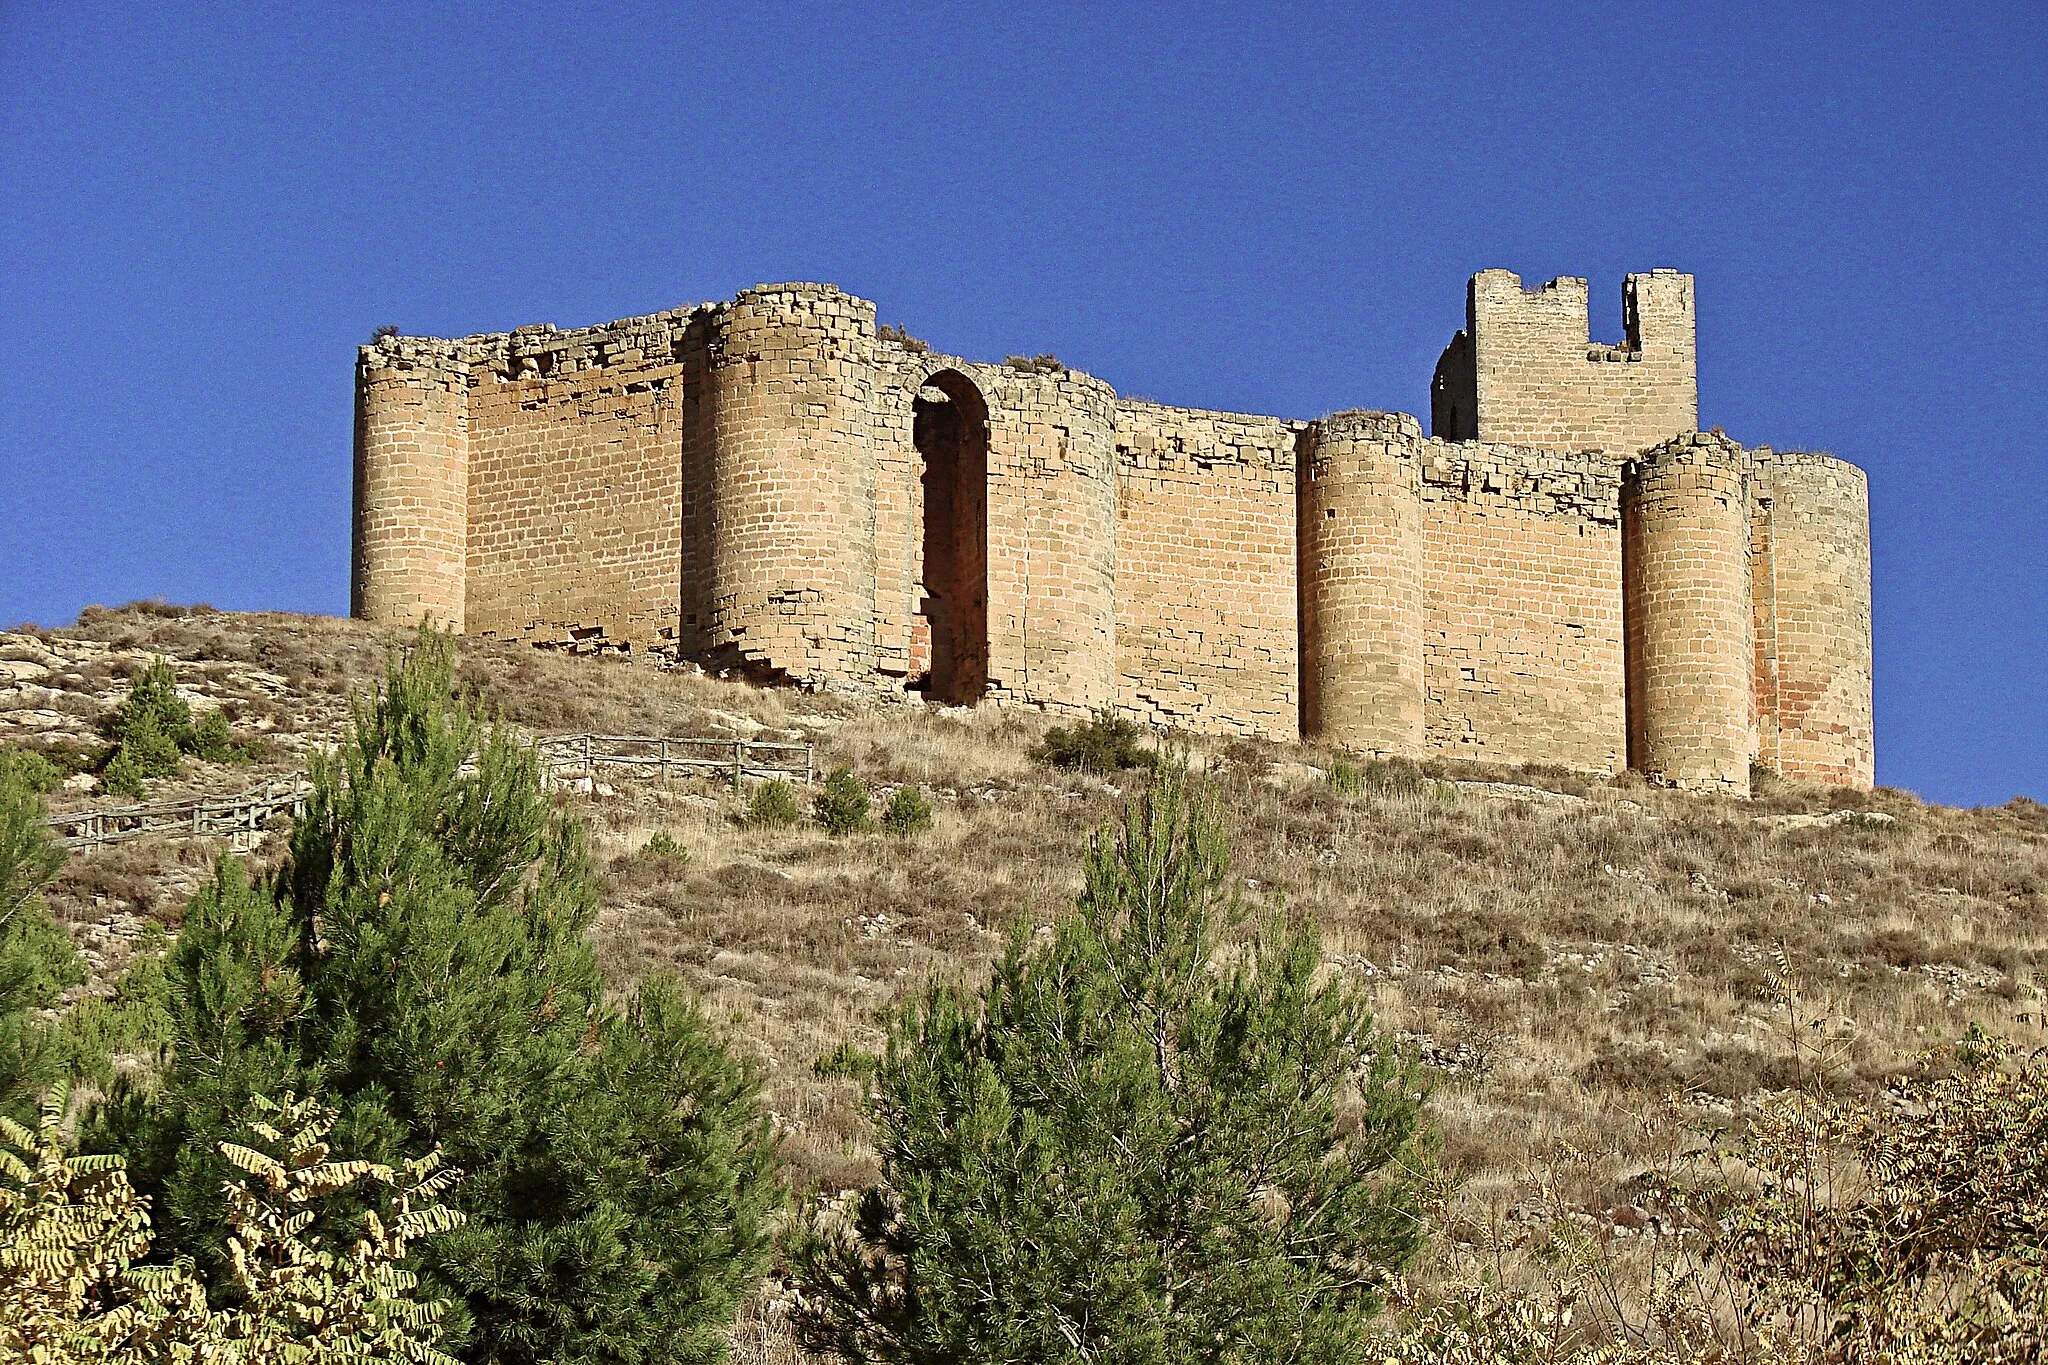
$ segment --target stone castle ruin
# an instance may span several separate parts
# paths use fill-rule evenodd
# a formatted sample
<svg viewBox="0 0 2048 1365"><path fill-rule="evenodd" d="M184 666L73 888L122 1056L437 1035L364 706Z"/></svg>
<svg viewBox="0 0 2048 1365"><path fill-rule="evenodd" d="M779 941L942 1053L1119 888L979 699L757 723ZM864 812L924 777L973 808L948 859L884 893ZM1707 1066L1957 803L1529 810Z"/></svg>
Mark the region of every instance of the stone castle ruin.
<svg viewBox="0 0 2048 1365"><path fill-rule="evenodd" d="M1512 272L1489 269L1470 280L1466 324L1443 353L1431 386L1430 436L1407 414L1349 410L1311 421L1180 408L1120 396L1105 382L1045 358L985 364L945 355L876 321L875 305L824 284L761 285L731 300L563 332L548 324L453 340L382 336L357 357L353 612L396 627L431 618L471 634L675 652L805 683L922 693L950 705L994 699L1077 713L1102 706L1192 732L1326 740L1376 754L1455 757L1641 773L1683 787L1747 791L1753 761L1787 777L1866 787L1873 781L1870 567L1865 476L1833 455L1745 447L1698 428L1693 277L1667 269L1627 277L1623 343L1589 342L1586 280L1561 278L1530 292Z"/></svg>

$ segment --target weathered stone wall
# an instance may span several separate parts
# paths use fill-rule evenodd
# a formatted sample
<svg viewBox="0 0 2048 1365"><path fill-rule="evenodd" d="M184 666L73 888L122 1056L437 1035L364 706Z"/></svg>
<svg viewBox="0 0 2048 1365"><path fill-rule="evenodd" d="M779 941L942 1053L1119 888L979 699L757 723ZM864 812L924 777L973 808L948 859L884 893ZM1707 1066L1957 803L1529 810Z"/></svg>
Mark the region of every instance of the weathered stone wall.
<svg viewBox="0 0 2048 1365"><path fill-rule="evenodd" d="M1116 629L1115 394L1108 384L1058 365L1036 368L978 363L884 341L876 346L871 457L875 468L877 673L915 685L948 634L926 565L930 475L926 454L917 447L918 404L951 403L970 427L968 456L987 471L974 527L955 525L949 534L980 537L982 544L961 549L967 579L953 590L984 594L964 615L987 631L985 649L971 651L984 696L1078 714L1114 701Z"/></svg>
<svg viewBox="0 0 2048 1365"><path fill-rule="evenodd" d="M468 460L468 369L458 344L418 338L384 338L360 350L357 361L352 554L352 611L358 617L391 627L415 626L426 620L459 632L465 628Z"/></svg>
<svg viewBox="0 0 2048 1365"><path fill-rule="evenodd" d="M1427 745L1431 751L1462 758L1616 771L1625 765L1625 707L1618 464L1602 455L1562 455L1524 447L1432 441L1420 445Z"/></svg>
<svg viewBox="0 0 2048 1365"><path fill-rule="evenodd" d="M1501 269L1475 274L1468 288L1467 330L1447 348L1431 392L1436 435L1561 450L1600 449L1617 456L1630 455L1697 426L1697 384L1692 276L1669 270L1630 275L1624 282L1625 341L1617 346L1589 341L1587 281L1565 277L1525 292L1519 276ZM1451 415L1468 407L1475 417L1469 425Z"/></svg>
<svg viewBox="0 0 2048 1365"><path fill-rule="evenodd" d="M681 568L681 365L655 360L561 373L555 377L481 381L471 395L470 525L468 547L468 629L471 633L560 642L597 640L640 647L676 640Z"/></svg>
<svg viewBox="0 0 2048 1365"><path fill-rule="evenodd" d="M1755 685L1759 760L1784 777L1866 788L1874 782L1874 724L1872 694L1871 574L1866 481L1861 470L1829 454L1753 450L1753 499L1750 512L1752 601L1756 644Z"/></svg>
<svg viewBox="0 0 2048 1365"><path fill-rule="evenodd" d="M1753 625L1749 570L1750 459L1742 447L1716 434L1693 433L1648 450L1625 470L1622 498L1630 766L1670 785L1748 793L1750 760L1755 754Z"/></svg>
<svg viewBox="0 0 2048 1365"><path fill-rule="evenodd" d="M1209 412L1125 399L1117 407L1116 569L1118 705L1144 721L1202 733L1250 734L1287 741L1298 737L1300 712L1297 602L1296 447L1305 425L1276 418Z"/></svg>
<svg viewBox="0 0 2048 1365"><path fill-rule="evenodd" d="M990 663L989 695L1070 711L1088 710L1113 702L1116 683L1115 394L1108 384L1075 370L1028 373L1006 367L976 367L991 414L988 494Z"/></svg>

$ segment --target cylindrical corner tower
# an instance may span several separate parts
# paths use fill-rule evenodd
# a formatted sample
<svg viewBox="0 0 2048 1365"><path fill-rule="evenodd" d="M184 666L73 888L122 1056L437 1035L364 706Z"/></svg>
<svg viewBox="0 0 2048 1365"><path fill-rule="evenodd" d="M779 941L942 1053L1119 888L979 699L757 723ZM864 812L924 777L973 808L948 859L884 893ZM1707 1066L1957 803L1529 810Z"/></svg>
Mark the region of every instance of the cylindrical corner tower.
<svg viewBox="0 0 2048 1365"><path fill-rule="evenodd" d="M1411 756L1422 752L1425 737L1422 574L1423 552L1419 462L1420 426L1414 418L1400 414L1353 411L1324 419L1311 430L1300 466L1299 519L1303 728L1309 736L1374 753Z"/></svg>
<svg viewBox="0 0 2048 1365"><path fill-rule="evenodd" d="M1651 448L1627 466L1622 489L1623 571L1629 765L1658 781L1685 788L1747 793L1755 740L1752 688L1753 637L1748 568L1749 456L1740 446L1716 434L1691 433Z"/></svg>
<svg viewBox="0 0 2048 1365"><path fill-rule="evenodd" d="M704 637L710 652L735 656L754 667L800 680L866 682L875 669L877 643L874 467L869 457L875 305L827 285L785 283L743 291L716 319L707 392L711 434L709 617Z"/></svg>
<svg viewBox="0 0 2048 1365"><path fill-rule="evenodd" d="M393 338L359 350L356 384L352 613L360 619L386 626L415 626L426 620L460 633L465 623L468 461L468 370L450 343L413 338Z"/></svg>
<svg viewBox="0 0 2048 1365"><path fill-rule="evenodd" d="M1871 566L1866 480L1862 470L1832 455L1803 452L1758 453L1752 509L1752 593L1757 644L1756 692L1759 760L1785 778L1869 789L1874 781Z"/></svg>

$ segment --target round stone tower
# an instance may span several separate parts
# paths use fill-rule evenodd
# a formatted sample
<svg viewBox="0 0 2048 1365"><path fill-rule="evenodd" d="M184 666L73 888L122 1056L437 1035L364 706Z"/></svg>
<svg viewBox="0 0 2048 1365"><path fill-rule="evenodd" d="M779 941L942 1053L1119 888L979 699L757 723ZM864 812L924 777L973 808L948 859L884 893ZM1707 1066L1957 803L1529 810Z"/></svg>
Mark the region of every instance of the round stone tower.
<svg viewBox="0 0 2048 1365"><path fill-rule="evenodd" d="M358 618L386 626L415 626L426 620L459 633L465 625L468 459L468 369L453 343L416 338L384 338L359 350L356 380L352 613Z"/></svg>
<svg viewBox="0 0 2048 1365"><path fill-rule="evenodd" d="M772 673L805 680L866 677L875 667L877 641L874 466L868 457L875 306L826 284L764 285L741 293L714 320L707 390L711 435L707 648Z"/></svg>
<svg viewBox="0 0 2048 1365"><path fill-rule="evenodd" d="M1372 753L1407 756L1421 753L1425 736L1422 574L1423 556L1418 421L1401 413L1350 412L1327 418L1312 427L1300 469L1299 519L1303 728L1308 735Z"/></svg>
<svg viewBox="0 0 2048 1365"><path fill-rule="evenodd" d="M1872 697L1871 566L1866 479L1860 468L1822 453L1758 451L1755 456L1752 516L1752 590L1756 640L1759 760L1786 778L1868 788L1874 782L1874 722Z"/></svg>
<svg viewBox="0 0 2048 1365"><path fill-rule="evenodd" d="M1752 683L1754 660L1748 560L1749 456L1739 445L1718 435L1692 432L1646 450L1625 468L1621 502L1629 764L1656 781L1698 790L1749 791L1749 764L1756 751Z"/></svg>

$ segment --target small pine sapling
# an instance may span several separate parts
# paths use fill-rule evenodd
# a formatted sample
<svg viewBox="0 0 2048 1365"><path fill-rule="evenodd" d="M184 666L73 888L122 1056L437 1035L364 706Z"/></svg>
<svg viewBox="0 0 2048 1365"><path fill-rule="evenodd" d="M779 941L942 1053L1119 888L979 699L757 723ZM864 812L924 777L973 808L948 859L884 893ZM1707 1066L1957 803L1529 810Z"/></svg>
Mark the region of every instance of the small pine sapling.
<svg viewBox="0 0 2048 1365"><path fill-rule="evenodd" d="M831 835L842 836L860 832L868 829L871 819L870 796L865 786L849 767L842 765L833 771L813 802L813 819Z"/></svg>
<svg viewBox="0 0 2048 1365"><path fill-rule="evenodd" d="M681 865L689 861L689 851L666 830L657 830L642 846L639 856L645 859L661 860Z"/></svg>
<svg viewBox="0 0 2048 1365"><path fill-rule="evenodd" d="M791 785L783 779L774 779L756 788L750 800L744 822L751 827L761 829L785 828L796 824L802 817L801 809Z"/></svg>
<svg viewBox="0 0 2048 1365"><path fill-rule="evenodd" d="M929 801L918 786L911 784L899 788L886 805L882 819L883 826L894 836L907 837L927 829L933 824L933 812Z"/></svg>
<svg viewBox="0 0 2048 1365"><path fill-rule="evenodd" d="M198 757L208 762L222 764L237 764L247 762L251 756L247 748L234 739L231 726L224 711L217 708L208 713L194 728L192 752Z"/></svg>

